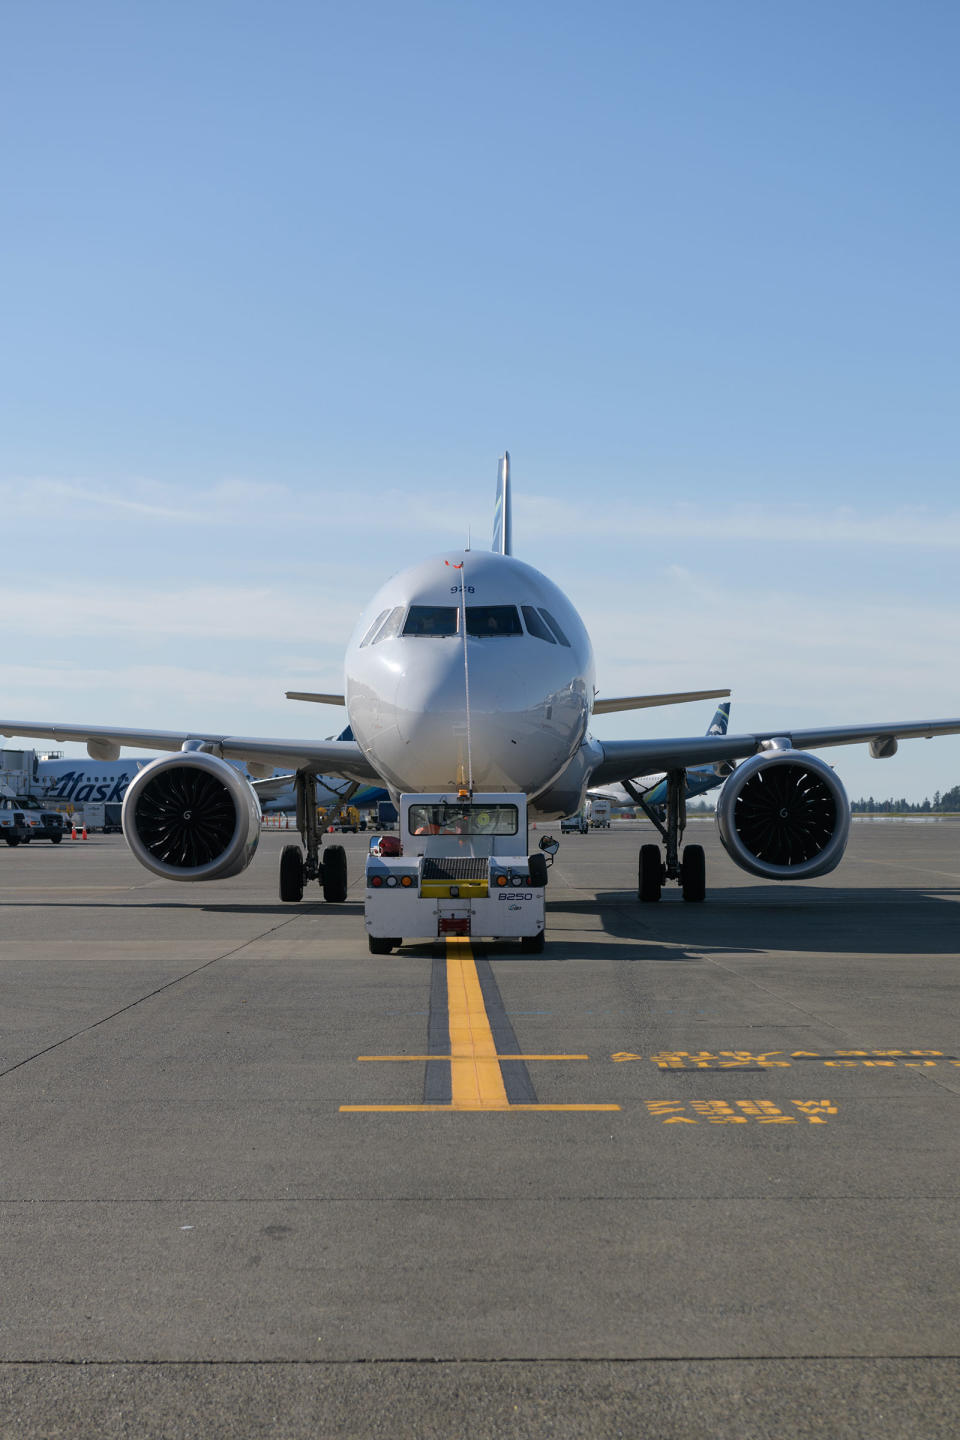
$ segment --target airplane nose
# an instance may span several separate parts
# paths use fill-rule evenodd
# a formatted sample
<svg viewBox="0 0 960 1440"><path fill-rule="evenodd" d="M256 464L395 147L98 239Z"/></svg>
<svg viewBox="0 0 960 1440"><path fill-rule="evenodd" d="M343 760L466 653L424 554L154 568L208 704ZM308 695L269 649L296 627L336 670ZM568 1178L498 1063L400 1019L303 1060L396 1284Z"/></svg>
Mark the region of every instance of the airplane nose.
<svg viewBox="0 0 960 1440"><path fill-rule="evenodd" d="M462 654L458 647L457 655L417 654L417 665L405 672L397 688L396 730L405 752L405 766L418 776L418 789L446 789L459 784L468 774L468 749L465 710L465 681ZM475 716L471 714L471 752L474 748L473 729Z"/></svg>
<svg viewBox="0 0 960 1440"><path fill-rule="evenodd" d="M405 741L411 743L419 738L424 721L448 721L455 716L462 716L465 708L466 687L462 651L458 646L456 654L429 653L427 646L434 647L437 642L422 642L425 653L415 655L416 663L405 670L397 686L398 728Z"/></svg>
<svg viewBox="0 0 960 1440"><path fill-rule="evenodd" d="M544 696L531 688L520 667L506 663L500 654L470 656L469 687L469 725L465 701L467 691L462 648L450 646L448 653L425 649L437 642L424 642L424 651L398 685L396 730L404 753L405 773L417 776L416 789L445 790L472 779L475 790L525 790L544 764L553 764L550 753L554 739L543 726Z"/></svg>

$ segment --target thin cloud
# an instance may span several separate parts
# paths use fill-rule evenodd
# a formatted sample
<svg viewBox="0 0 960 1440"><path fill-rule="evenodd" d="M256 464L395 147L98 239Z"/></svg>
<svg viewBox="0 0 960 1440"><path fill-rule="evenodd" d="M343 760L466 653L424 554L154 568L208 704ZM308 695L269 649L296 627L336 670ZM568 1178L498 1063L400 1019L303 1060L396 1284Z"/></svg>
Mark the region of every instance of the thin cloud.
<svg viewBox="0 0 960 1440"><path fill-rule="evenodd" d="M321 627L314 607L294 592L264 588L205 585L131 590L130 585L64 581L30 590L23 587L0 587L0 611L18 614L18 633L35 637L86 637L96 642L126 634L144 638L166 636L264 642L274 642L281 636L287 643L342 646L353 629L361 606L342 596L324 607Z"/></svg>
<svg viewBox="0 0 960 1440"><path fill-rule="evenodd" d="M298 488L239 477L224 479L201 489L136 478L118 485L84 479L22 478L0 482L0 499L6 507L24 514L54 510L109 510L172 524L209 525L211 519L237 530L290 530L291 542L313 526L324 537L333 528L352 534L362 527L365 536L423 535L444 544L462 544L469 528L482 546L486 544L490 514L474 491L467 505L459 486L420 482L414 492L397 487L378 490L376 502L358 518L355 488L342 489L335 477L318 476L315 486ZM680 500L664 504L611 503L597 506L517 489L514 494L515 532L533 539L576 542L590 536L611 545L647 543L659 537L682 536L685 542L889 546L946 550L960 549L960 510L945 514L925 505L866 511L847 505L828 508L798 502L738 503L734 500L707 505Z"/></svg>
<svg viewBox="0 0 960 1440"><path fill-rule="evenodd" d="M649 543L665 537L682 537L684 541L743 542L832 545L845 544L960 549L960 511L945 514L926 507L906 507L870 514L845 505L828 509L796 503L756 505L719 504L712 506L682 502L661 506L612 505L595 507L542 496L517 494L514 499L515 529L544 537L574 541L589 536L606 539L608 544Z"/></svg>
<svg viewBox="0 0 960 1440"><path fill-rule="evenodd" d="M72 502L83 507L91 506L118 510L161 519L180 522L198 520L201 512L192 509L178 508L131 497L128 491L124 493L94 487L55 481L37 482L28 489L29 504L43 506L59 505L65 502Z"/></svg>
<svg viewBox="0 0 960 1440"><path fill-rule="evenodd" d="M62 515L67 510L79 516L105 510L171 524L208 527L212 521L238 531L289 533L291 554L302 549L304 533L313 530L326 547L332 529L344 534L347 543L362 530L364 536L424 535L440 545L464 543L472 519L448 486L418 487L414 493L400 489L378 490L375 502L358 511L356 487L339 485L334 477L319 477L316 485L300 489L239 478L225 479L202 489L133 478L121 484L106 484L84 479L63 480L37 477L0 481L0 501L7 512L35 520L37 513ZM484 519L484 538L492 520Z"/></svg>

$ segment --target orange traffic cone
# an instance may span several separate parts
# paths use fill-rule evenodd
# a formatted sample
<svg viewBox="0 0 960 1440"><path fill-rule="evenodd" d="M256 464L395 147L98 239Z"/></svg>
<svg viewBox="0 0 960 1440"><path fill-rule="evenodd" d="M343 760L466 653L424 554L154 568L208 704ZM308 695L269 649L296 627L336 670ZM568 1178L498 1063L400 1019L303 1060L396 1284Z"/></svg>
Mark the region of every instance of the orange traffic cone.
<svg viewBox="0 0 960 1440"><path fill-rule="evenodd" d="M77 834L76 827L75 823L72 823L71 834L71 839L76 840L77 838Z"/></svg>
<svg viewBox="0 0 960 1440"><path fill-rule="evenodd" d="M88 837L87 832L87 828L84 822L82 829L81 839L86 841Z"/></svg>

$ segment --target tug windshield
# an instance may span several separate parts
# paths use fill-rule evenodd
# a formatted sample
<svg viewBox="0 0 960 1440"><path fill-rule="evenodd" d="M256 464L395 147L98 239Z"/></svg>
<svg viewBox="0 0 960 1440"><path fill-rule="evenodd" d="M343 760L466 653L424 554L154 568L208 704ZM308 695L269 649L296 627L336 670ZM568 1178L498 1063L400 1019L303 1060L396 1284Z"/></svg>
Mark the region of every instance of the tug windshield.
<svg viewBox="0 0 960 1440"><path fill-rule="evenodd" d="M450 835L471 836L494 835L515 835L518 831L518 808L514 805L474 805L459 803L455 804L427 804L411 805L408 814L409 832L414 835Z"/></svg>

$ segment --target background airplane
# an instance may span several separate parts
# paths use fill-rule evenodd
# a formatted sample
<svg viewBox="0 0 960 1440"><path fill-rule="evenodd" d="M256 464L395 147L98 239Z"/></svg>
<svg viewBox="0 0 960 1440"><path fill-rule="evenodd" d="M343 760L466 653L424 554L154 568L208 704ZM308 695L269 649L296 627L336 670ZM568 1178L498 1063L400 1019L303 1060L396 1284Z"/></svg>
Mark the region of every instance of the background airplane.
<svg viewBox="0 0 960 1440"><path fill-rule="evenodd" d="M588 788L587 797L606 799L615 804L644 806L656 811L666 808L668 791L666 776L663 772L635 777L611 786ZM685 801L695 798L722 784L734 767L729 762L719 765L691 766L685 772ZM719 705L706 732L707 736L727 734L731 704L726 701Z"/></svg>
<svg viewBox="0 0 960 1440"><path fill-rule="evenodd" d="M348 891L343 847L321 844L311 797L316 774L335 775L357 785L384 786L395 801L403 791L522 790L535 817L559 818L579 810L587 791L649 773L664 773L666 820L658 824L665 846L643 845L638 858L638 898L656 901L666 878L680 883L685 900L702 901L705 891L704 851L699 845L682 846L688 769L741 762L721 789L716 815L721 841L735 862L750 874L776 880L803 880L831 872L843 857L851 808L833 768L809 751L864 742L875 759L893 757L901 739L960 733L960 718L600 742L588 732L593 714L730 694L728 690L597 699L593 650L581 618L564 592L540 572L512 555L508 454L500 461L492 552L448 551L399 572L381 587L362 614L346 651L343 700L354 739L318 741L0 719L0 733L85 742L92 760L117 760L121 746L181 752L152 761L133 778L124 797L123 833L135 856L150 872L167 878L199 882L237 874L250 864L259 841L261 808L253 788L230 762L243 761L254 780L272 779L277 767L294 769L298 820L306 852L288 845L281 860L281 898L299 900L306 880L320 880L326 899L340 902Z"/></svg>
<svg viewBox="0 0 960 1440"><path fill-rule="evenodd" d="M85 760L81 758L36 759L33 766L33 787L43 799L78 806L88 803L123 803L130 781L157 757L127 757L115 761ZM385 788L372 786L354 787L337 776L316 775L314 779L317 806L328 807L347 802L362 811L390 798ZM252 780L243 761L235 761L235 766L249 781L257 794L263 813L296 812L295 771L277 768L271 778ZM349 728L337 738L352 739Z"/></svg>

